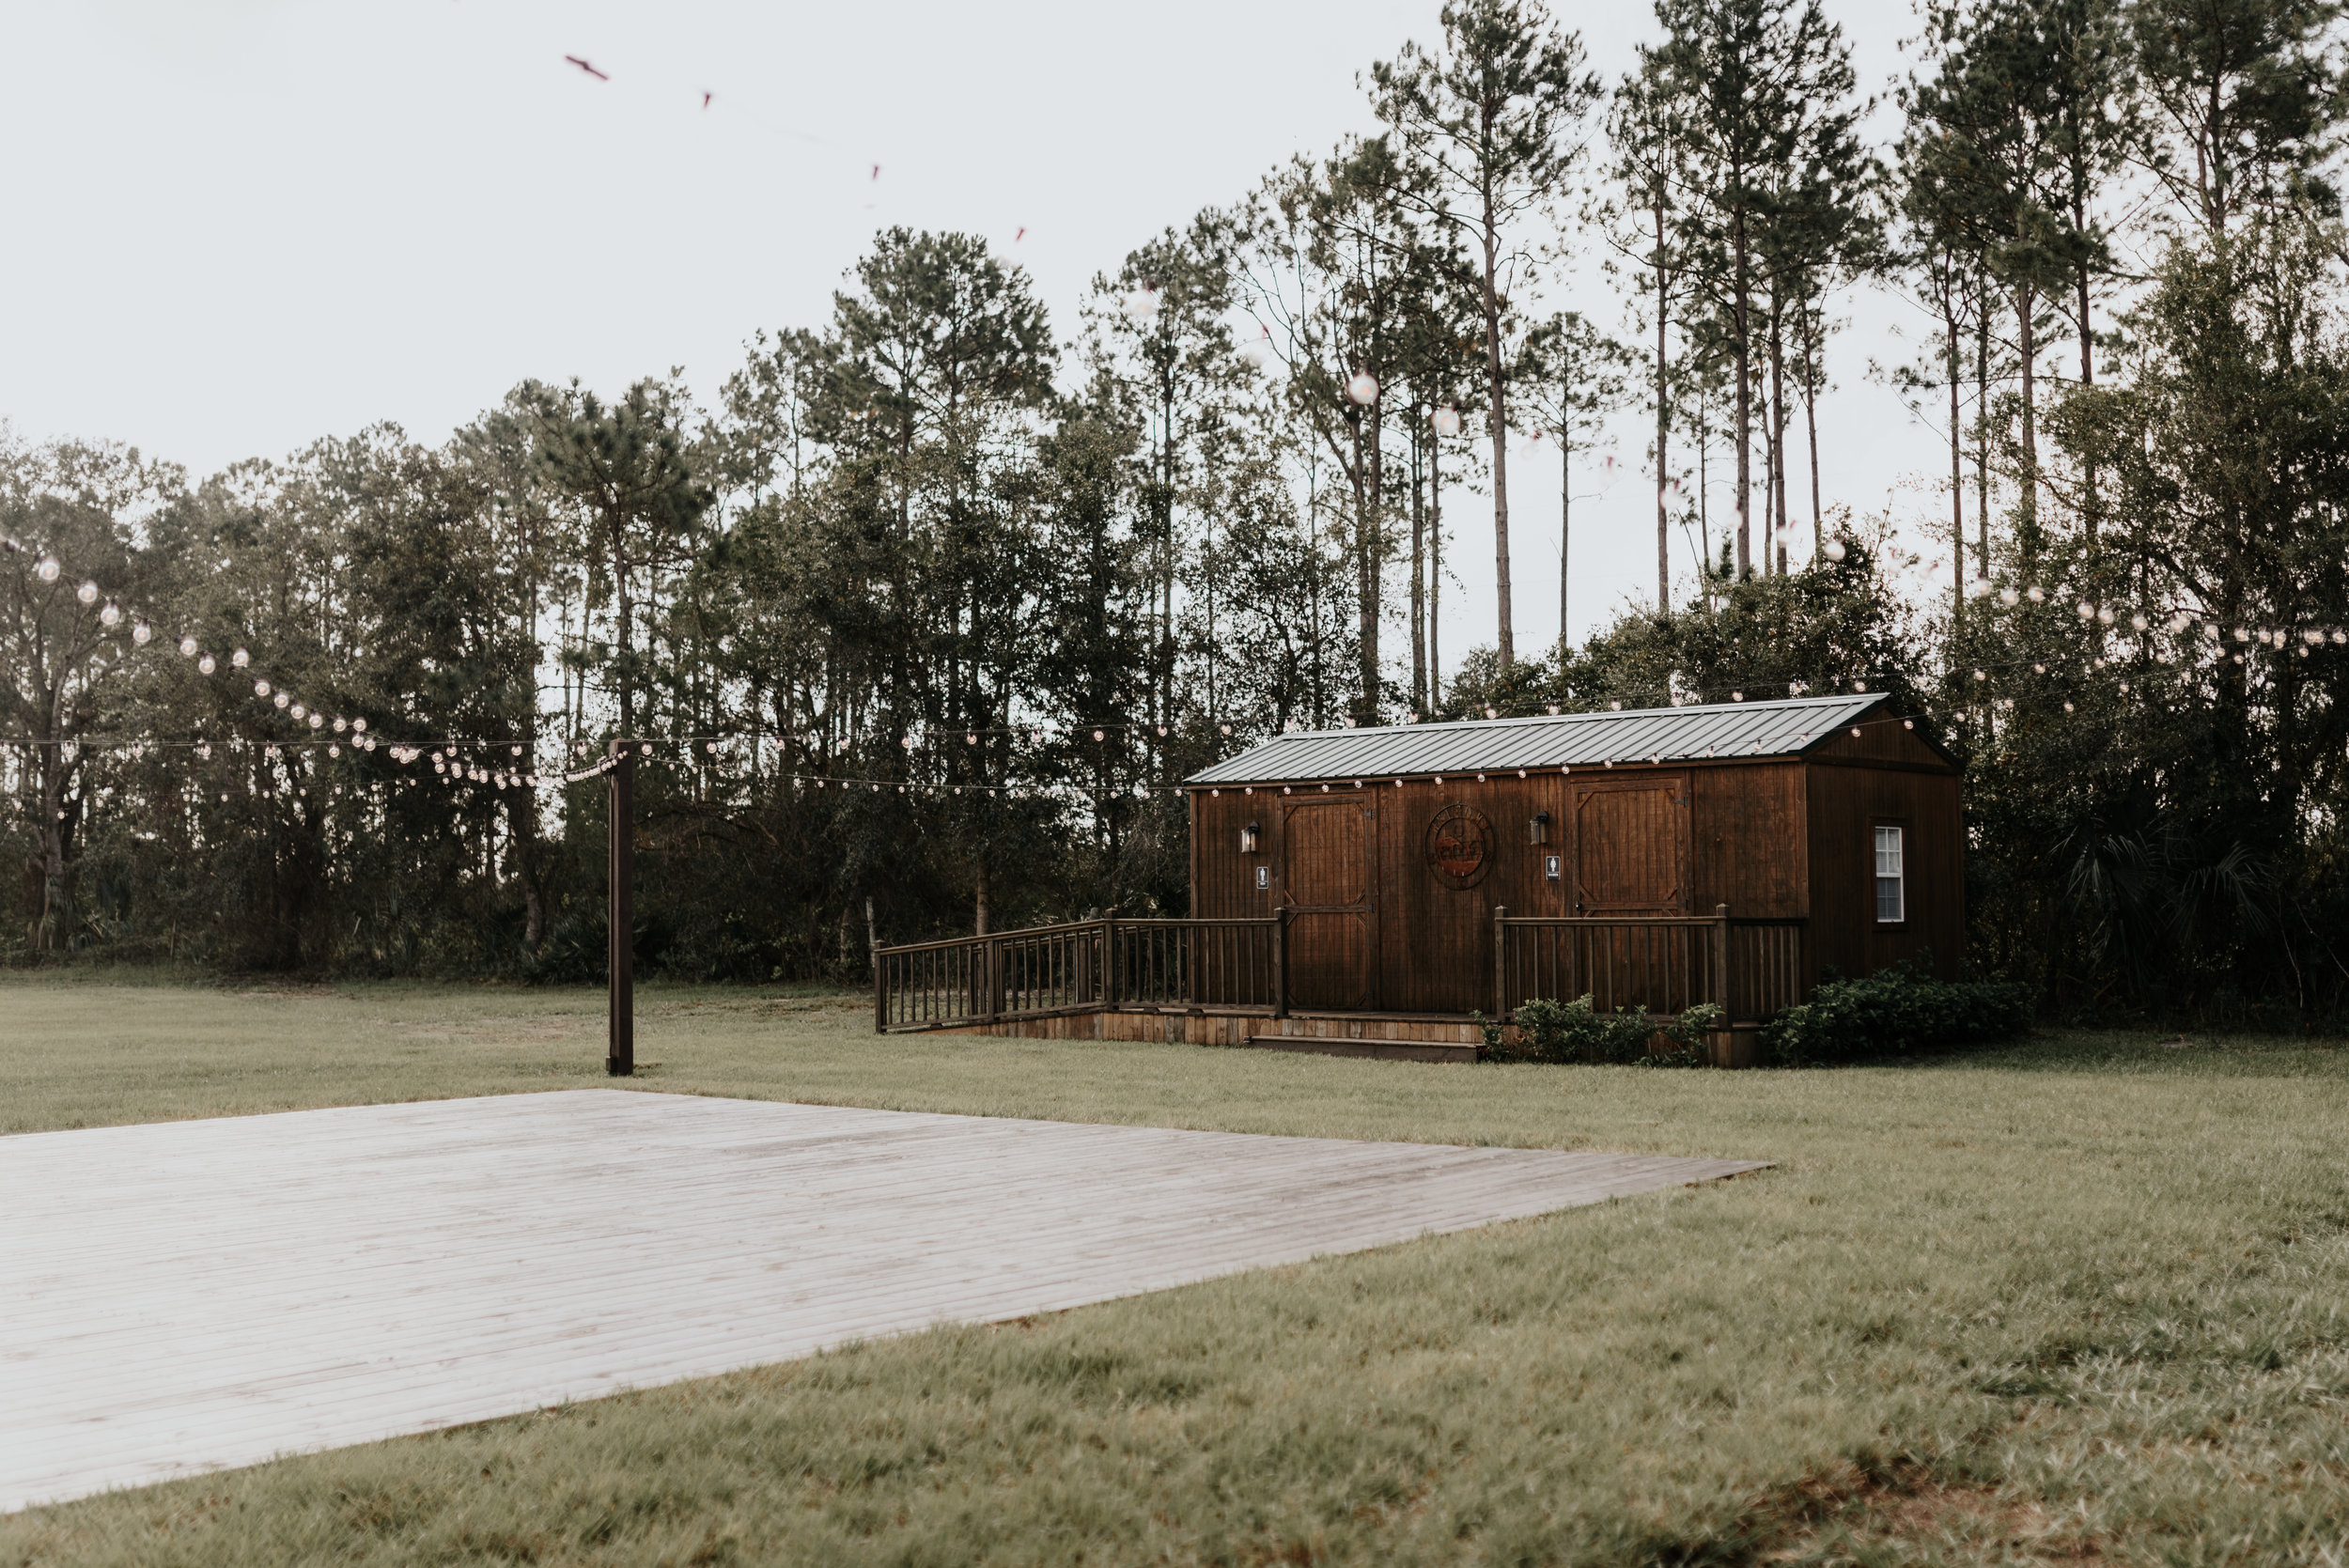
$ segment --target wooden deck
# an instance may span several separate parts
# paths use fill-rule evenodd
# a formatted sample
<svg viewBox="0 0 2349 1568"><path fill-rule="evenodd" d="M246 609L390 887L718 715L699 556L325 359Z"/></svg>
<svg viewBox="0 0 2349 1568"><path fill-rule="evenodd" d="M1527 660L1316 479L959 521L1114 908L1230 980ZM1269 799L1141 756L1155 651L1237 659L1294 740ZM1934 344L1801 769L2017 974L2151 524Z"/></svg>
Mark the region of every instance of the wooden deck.
<svg viewBox="0 0 2349 1568"><path fill-rule="evenodd" d="M895 1112L593 1089L0 1138L0 1510L799 1357L828 1345L952 1321L999 1320L1750 1171L1756 1162L1331 1141Z"/></svg>

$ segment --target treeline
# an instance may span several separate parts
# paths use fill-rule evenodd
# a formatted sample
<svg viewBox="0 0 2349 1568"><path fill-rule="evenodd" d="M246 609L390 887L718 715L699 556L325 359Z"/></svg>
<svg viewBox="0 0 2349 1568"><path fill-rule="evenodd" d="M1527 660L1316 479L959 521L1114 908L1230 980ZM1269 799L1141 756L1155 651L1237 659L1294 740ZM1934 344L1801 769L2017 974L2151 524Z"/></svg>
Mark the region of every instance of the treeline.
<svg viewBox="0 0 2349 1568"><path fill-rule="evenodd" d="M1057 331L1023 272L971 236L887 231L855 268L822 326L761 334L714 399L651 380L616 397L531 381L438 447L385 427L198 480L121 446L11 447L4 464L7 838L25 868L18 956L89 947L236 967L588 975L602 952L602 792L558 782L621 737L650 742L640 788L645 958L681 973L743 978L862 974L868 943L1082 912L1182 908L1189 854L1176 779L1271 730L1869 685L1890 691L1968 760L1974 960L2076 1010L2337 1013L2344 996L2341 681L2349 670L2342 229L2331 177L2342 111L2335 7L2298 0L1980 0L1926 8L1904 80L1863 91L1843 37L1803 0L1658 0L1656 37L1614 82L1535 4L1463 0L1363 80L1378 130L1292 164L1129 254ZM1553 483L1570 524L1574 469L1616 427L1638 433L1656 500L1656 604L1574 645L1517 639L1510 503ZM1837 431L1820 427L1845 310L1859 287L1906 296L1925 330L1866 365L1947 439L1948 473L1914 516L1829 505ZM1446 558L1491 539L1500 599L1463 605ZM1616 320L1546 305L1604 278L1617 290ZM1895 582L1932 556L1950 591L1916 603Z"/></svg>

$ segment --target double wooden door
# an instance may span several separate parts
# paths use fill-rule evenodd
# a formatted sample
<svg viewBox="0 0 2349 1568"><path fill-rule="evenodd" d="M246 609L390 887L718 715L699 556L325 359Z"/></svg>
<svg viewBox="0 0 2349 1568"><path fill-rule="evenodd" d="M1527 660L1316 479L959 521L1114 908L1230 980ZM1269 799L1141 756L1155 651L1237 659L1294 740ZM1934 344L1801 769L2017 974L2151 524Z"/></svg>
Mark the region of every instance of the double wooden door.
<svg viewBox="0 0 2349 1568"><path fill-rule="evenodd" d="M1292 1007L1363 1010L1378 1007L1378 912L1377 899L1377 809L1363 794L1344 794L1284 802L1282 835L1283 895L1288 913L1289 997Z"/></svg>

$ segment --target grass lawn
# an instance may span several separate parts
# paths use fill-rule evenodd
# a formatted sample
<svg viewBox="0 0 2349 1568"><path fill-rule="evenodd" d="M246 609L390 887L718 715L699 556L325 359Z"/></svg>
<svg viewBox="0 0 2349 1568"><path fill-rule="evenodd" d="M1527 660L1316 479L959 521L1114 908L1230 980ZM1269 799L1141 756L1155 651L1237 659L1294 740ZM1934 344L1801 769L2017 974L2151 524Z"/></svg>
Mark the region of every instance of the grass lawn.
<svg viewBox="0 0 2349 1568"><path fill-rule="evenodd" d="M1418 1065L1139 1045L873 1036L859 997L653 986L639 993L639 1088L926 1110L1287 1133L1769 1157L1780 1169L1734 1182L1243 1276L1013 1325L932 1331L739 1374L71 1503L0 1520L0 1563L1619 1563L2349 1562L2349 1055L2341 1043L2066 1033L1921 1065L1793 1073ZM0 975L0 1131L601 1083L601 993L396 986L258 990Z"/></svg>

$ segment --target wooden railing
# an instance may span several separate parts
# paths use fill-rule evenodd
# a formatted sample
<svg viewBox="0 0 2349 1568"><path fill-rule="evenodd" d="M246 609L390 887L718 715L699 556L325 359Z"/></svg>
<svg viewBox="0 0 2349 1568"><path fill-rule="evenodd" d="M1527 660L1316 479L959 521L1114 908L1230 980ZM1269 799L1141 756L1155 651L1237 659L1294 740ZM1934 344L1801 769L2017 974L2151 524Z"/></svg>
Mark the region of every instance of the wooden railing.
<svg viewBox="0 0 2349 1568"><path fill-rule="evenodd" d="M1641 1006L1654 1015L1675 1015L1700 1003L1720 1003L1733 1023L1760 1021L1801 999L1803 920L1732 918L1723 905L1712 917L1513 918L1498 908L1494 915L1492 1016L1501 1017L1534 999L1570 1000L1588 994L1601 1011Z"/></svg>
<svg viewBox="0 0 2349 1568"><path fill-rule="evenodd" d="M876 1030L942 1028L1109 1009L1189 1010L1206 1008L1279 1015L1285 1012L1285 946L1281 920L1127 920L1112 915L1098 920L876 949L874 954Z"/></svg>

